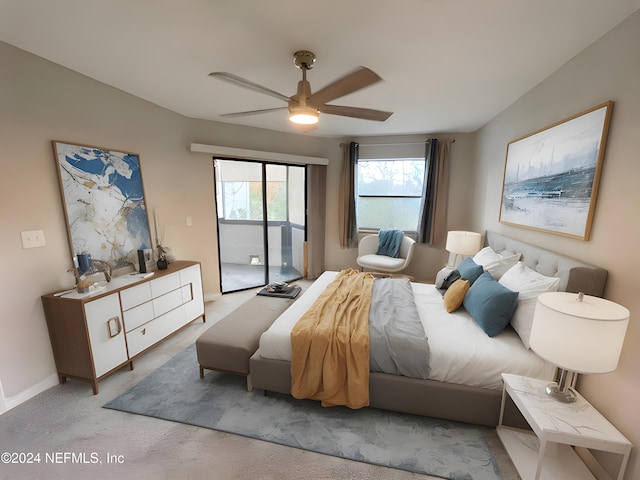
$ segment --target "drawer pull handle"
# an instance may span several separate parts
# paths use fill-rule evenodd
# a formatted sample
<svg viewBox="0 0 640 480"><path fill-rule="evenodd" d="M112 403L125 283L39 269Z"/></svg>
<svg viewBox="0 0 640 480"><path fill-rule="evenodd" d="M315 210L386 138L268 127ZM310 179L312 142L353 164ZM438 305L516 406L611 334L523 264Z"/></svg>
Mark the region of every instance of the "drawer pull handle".
<svg viewBox="0 0 640 480"><path fill-rule="evenodd" d="M146 333L146 328L142 329L141 333L143 334L141 335L145 335Z"/></svg>
<svg viewBox="0 0 640 480"><path fill-rule="evenodd" d="M120 334L122 330L120 319L117 315L107 320L107 326L108 334L110 338L113 338Z"/></svg>

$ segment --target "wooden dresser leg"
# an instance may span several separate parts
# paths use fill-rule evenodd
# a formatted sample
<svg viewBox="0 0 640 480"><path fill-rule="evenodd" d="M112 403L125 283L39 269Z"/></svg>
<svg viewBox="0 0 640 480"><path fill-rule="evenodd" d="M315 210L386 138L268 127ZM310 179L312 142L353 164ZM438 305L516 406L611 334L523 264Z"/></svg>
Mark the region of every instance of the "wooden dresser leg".
<svg viewBox="0 0 640 480"><path fill-rule="evenodd" d="M67 379L67 377L61 374L58 374L59 382L59 384L63 384L66 383Z"/></svg>
<svg viewBox="0 0 640 480"><path fill-rule="evenodd" d="M201 379L204 378L204 369L201 365L199 368L200 376Z"/></svg>

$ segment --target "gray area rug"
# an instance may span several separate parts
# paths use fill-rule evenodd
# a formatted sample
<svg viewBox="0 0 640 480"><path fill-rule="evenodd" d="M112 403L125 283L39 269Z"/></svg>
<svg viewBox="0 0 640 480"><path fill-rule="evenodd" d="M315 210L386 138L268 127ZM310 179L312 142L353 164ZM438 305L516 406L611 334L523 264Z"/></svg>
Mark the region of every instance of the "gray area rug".
<svg viewBox="0 0 640 480"><path fill-rule="evenodd" d="M245 377L210 371L200 380L195 347L191 345L126 392L103 406L107 408L203 427L353 460L420 473L453 480L500 480L499 470L485 436L489 428L448 421L392 412L371 408L352 410L345 407L322 408L316 401L294 399L290 396L274 393L264 396L262 391L247 392Z"/></svg>

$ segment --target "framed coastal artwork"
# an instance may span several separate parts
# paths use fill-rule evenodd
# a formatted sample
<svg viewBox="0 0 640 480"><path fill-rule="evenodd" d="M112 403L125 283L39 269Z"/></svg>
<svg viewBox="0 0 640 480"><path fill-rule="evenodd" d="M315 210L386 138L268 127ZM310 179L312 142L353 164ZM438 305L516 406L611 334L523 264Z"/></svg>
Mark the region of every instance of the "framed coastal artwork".
<svg viewBox="0 0 640 480"><path fill-rule="evenodd" d="M608 101L543 129L512 141L507 146L499 220L503 223L552 233L587 241L590 235L613 103Z"/></svg>
<svg viewBox="0 0 640 480"><path fill-rule="evenodd" d="M145 202L139 156L132 153L89 146L52 141L58 174L72 258L85 253L96 259L104 261L115 267L128 264L127 256L133 251L152 248L147 210Z"/></svg>

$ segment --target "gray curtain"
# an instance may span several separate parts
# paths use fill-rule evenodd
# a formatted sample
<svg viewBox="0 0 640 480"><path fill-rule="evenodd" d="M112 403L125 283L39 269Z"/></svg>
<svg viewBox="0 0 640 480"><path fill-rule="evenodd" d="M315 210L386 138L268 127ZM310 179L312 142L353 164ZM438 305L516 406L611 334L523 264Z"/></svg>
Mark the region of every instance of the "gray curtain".
<svg viewBox="0 0 640 480"><path fill-rule="evenodd" d="M447 200L448 194L448 161L450 142L430 138L426 143L426 151L425 156L427 163L427 170L418 228L418 243L434 246L439 246L443 244L446 227Z"/></svg>
<svg viewBox="0 0 640 480"><path fill-rule="evenodd" d="M355 189L355 175L357 162L358 158L359 144L355 142L351 142L348 146L343 146L343 160L341 174L339 193L339 212L340 244L342 248L354 248L358 246L358 232L356 216Z"/></svg>
<svg viewBox="0 0 640 480"><path fill-rule="evenodd" d="M306 266L306 277L310 279L315 279L324 272L325 234L326 200L326 177L327 167L323 165L307 165L307 207L308 213L307 217Z"/></svg>

